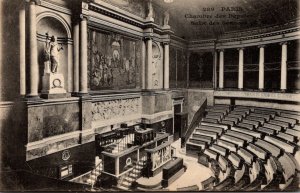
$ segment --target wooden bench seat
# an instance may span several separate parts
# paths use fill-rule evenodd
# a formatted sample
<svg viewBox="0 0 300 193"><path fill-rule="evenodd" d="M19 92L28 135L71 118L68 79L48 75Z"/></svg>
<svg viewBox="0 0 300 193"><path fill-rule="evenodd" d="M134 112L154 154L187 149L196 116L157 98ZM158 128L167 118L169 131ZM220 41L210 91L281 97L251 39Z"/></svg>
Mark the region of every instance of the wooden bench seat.
<svg viewBox="0 0 300 193"><path fill-rule="evenodd" d="M294 136L286 133L280 132L277 134L277 138L278 137L282 139L290 142L295 143L297 142L297 138Z"/></svg>
<svg viewBox="0 0 300 193"><path fill-rule="evenodd" d="M212 131L218 134L219 137L223 132L223 128L217 127L205 126L201 125L199 126L194 130L198 131L199 130Z"/></svg>
<svg viewBox="0 0 300 193"><path fill-rule="evenodd" d="M209 126L223 128L225 130L229 129L228 128L228 126L226 125L221 124L217 123L211 123L201 122L200 126L201 125Z"/></svg>
<svg viewBox="0 0 300 193"><path fill-rule="evenodd" d="M218 113L222 113L223 115L227 115L228 111L227 110L219 109L206 109L206 112L209 112L207 113L211 112Z"/></svg>
<svg viewBox="0 0 300 193"><path fill-rule="evenodd" d="M223 118L225 119L223 120L235 122L233 123L236 124L240 121L239 120L238 118L230 117L226 116L228 117Z"/></svg>
<svg viewBox="0 0 300 193"><path fill-rule="evenodd" d="M270 136L266 136L264 140L269 142L283 149L287 152L291 153L292 155L295 152L296 148L296 147L283 141L276 138Z"/></svg>
<svg viewBox="0 0 300 193"><path fill-rule="evenodd" d="M246 120L255 121L259 122L260 125L263 125L266 121L266 119L262 117L257 117L253 116L249 115L251 116L247 116Z"/></svg>
<svg viewBox="0 0 300 193"><path fill-rule="evenodd" d="M254 155L247 150L243 148L240 148L237 152L238 155L241 156L248 165L252 165L252 164L255 160L255 159Z"/></svg>
<svg viewBox="0 0 300 193"><path fill-rule="evenodd" d="M248 124L250 123L241 122L237 124L237 126L248 129L249 130L254 130L255 126L256 125Z"/></svg>
<svg viewBox="0 0 300 193"><path fill-rule="evenodd" d="M218 138L218 134L212 131L208 131L200 129L199 129L193 133L203 135L205 136L212 137L214 140Z"/></svg>
<svg viewBox="0 0 300 193"><path fill-rule="evenodd" d="M213 123L218 123L218 120L214 119L206 118L202 118L202 122Z"/></svg>
<svg viewBox="0 0 300 193"><path fill-rule="evenodd" d="M247 147L247 151L248 150L254 154L259 158L263 160L266 160L268 157L268 153L266 151L259 147L251 143L249 143Z"/></svg>
<svg viewBox="0 0 300 193"><path fill-rule="evenodd" d="M220 116L210 115L206 115L206 117L204 118L209 119L217 120L218 124L222 119L221 120Z"/></svg>
<svg viewBox="0 0 300 193"><path fill-rule="evenodd" d="M299 131L300 131L300 125L295 125L292 129Z"/></svg>
<svg viewBox="0 0 300 193"><path fill-rule="evenodd" d="M208 148L214 151L223 156L227 156L228 152L228 150L223 147L220 146L215 144L213 144Z"/></svg>
<svg viewBox="0 0 300 193"><path fill-rule="evenodd" d="M264 127L272 129L278 131L276 132L283 131L283 128L281 126L268 123L266 123L262 126Z"/></svg>
<svg viewBox="0 0 300 193"><path fill-rule="evenodd" d="M241 121L243 118L243 116L238 114L233 114L231 113L227 115L227 117L231 118L235 118L239 120L237 121Z"/></svg>
<svg viewBox="0 0 300 193"><path fill-rule="evenodd" d="M249 170L249 166L247 164L243 164L242 167L242 169L238 170L236 170L235 177L234 176L235 182L234 186L231 187L229 191L240 191L246 186L250 183Z"/></svg>
<svg viewBox="0 0 300 193"><path fill-rule="evenodd" d="M276 135L274 134L278 131L269 128L263 127L259 127L258 126L257 131L264 133L268 135Z"/></svg>
<svg viewBox="0 0 300 193"><path fill-rule="evenodd" d="M275 118L275 117L277 113L273 111L274 112L270 111L263 110L257 109L256 110L255 108L254 113L259 114L269 115L272 117L270 118Z"/></svg>
<svg viewBox="0 0 300 193"><path fill-rule="evenodd" d="M247 116L249 114L247 112L241 111L232 111L231 110L230 115L236 115L244 117L243 118Z"/></svg>
<svg viewBox="0 0 300 193"><path fill-rule="evenodd" d="M264 191L272 191L277 190L279 189L279 185L282 180L282 168L280 164L277 159L272 156L267 160L267 161L265 165L266 183L264 187L263 188Z"/></svg>
<svg viewBox="0 0 300 193"><path fill-rule="evenodd" d="M220 139L218 139L216 143L216 144L229 150L229 151L236 152L237 150L237 145L236 145L233 143Z"/></svg>
<svg viewBox="0 0 300 193"><path fill-rule="evenodd" d="M262 134L261 133L250 130L244 128L238 127L232 127L231 130L240 132L245 134L250 135L256 138L261 138L262 136Z"/></svg>
<svg viewBox="0 0 300 193"><path fill-rule="evenodd" d="M194 144L206 145L205 146L205 147L209 144L205 141L199 140L201 139L190 138L189 141L190 142Z"/></svg>
<svg viewBox="0 0 300 193"><path fill-rule="evenodd" d="M217 160L218 156L218 153L210 149L206 149L202 152L206 155L211 159L216 160Z"/></svg>
<svg viewBox="0 0 300 193"><path fill-rule="evenodd" d="M223 113L209 112L205 115L219 116L222 120L224 118L224 114Z"/></svg>
<svg viewBox="0 0 300 193"><path fill-rule="evenodd" d="M298 122L294 119L284 117L278 116L277 116L273 119L276 120L284 122L289 123L291 127L294 127L297 123Z"/></svg>
<svg viewBox="0 0 300 193"><path fill-rule="evenodd" d="M241 169L242 163L243 158L242 158L237 154L233 152L232 152L228 155L228 159L232 164L235 168L236 169Z"/></svg>
<svg viewBox="0 0 300 193"><path fill-rule="evenodd" d="M245 119L243 119L242 123L251 124L249 125L254 125L255 129L256 128L260 126L260 122L258 121L249 120L247 116Z"/></svg>
<svg viewBox="0 0 300 193"><path fill-rule="evenodd" d="M284 110L280 110L280 116L282 113L293 114L291 115L296 115L300 116L300 112L298 111L294 111Z"/></svg>
<svg viewBox="0 0 300 193"><path fill-rule="evenodd" d="M198 153L199 153L204 149L206 149L206 145L205 142L201 143L195 143L188 141L186 144L186 154L189 154L198 155Z"/></svg>
<svg viewBox="0 0 300 193"><path fill-rule="evenodd" d="M254 137L245 133L242 133L237 130L235 131L231 130L227 130L226 135L229 135L243 140L247 142L247 143L252 142L254 141Z"/></svg>
<svg viewBox="0 0 300 193"><path fill-rule="evenodd" d="M267 151L269 151L272 155L276 157L280 157L283 153L283 150L280 148L266 141L259 139L257 139L257 140L254 144L262 148Z"/></svg>
<svg viewBox="0 0 300 193"><path fill-rule="evenodd" d="M287 181L291 178L294 177L294 176L296 172L296 167L294 163L286 153L284 153L278 160L282 167L283 171L283 175L285 179L285 181Z"/></svg>
<svg viewBox="0 0 300 193"><path fill-rule="evenodd" d="M281 112L280 115L281 117L292 118L298 121L296 122L299 123L300 121L300 115L297 115L289 113Z"/></svg>
<svg viewBox="0 0 300 193"><path fill-rule="evenodd" d="M270 120L269 123L271 124L280 126L285 130L290 127L290 124L288 123L276 120Z"/></svg>
<svg viewBox="0 0 300 193"><path fill-rule="evenodd" d="M287 133L287 134L295 136L298 140L300 136L300 131L292 129L288 129L283 133Z"/></svg>
<svg viewBox="0 0 300 193"><path fill-rule="evenodd" d="M222 119L221 124L227 125L231 127L235 125L235 123L233 121L223 120Z"/></svg>
<svg viewBox="0 0 300 193"><path fill-rule="evenodd" d="M221 136L220 139L233 143L240 147L244 147L245 145L245 140L235 137L234 137L230 135L225 134Z"/></svg>
<svg viewBox="0 0 300 193"><path fill-rule="evenodd" d="M207 143L207 144L211 144L213 140L213 138L208 136L202 135L195 133L193 133L192 136L193 139L195 139L203 141Z"/></svg>
<svg viewBox="0 0 300 193"><path fill-rule="evenodd" d="M251 113L249 116L261 118L263 118L267 121L270 121L271 117L271 115L267 114L255 113Z"/></svg>

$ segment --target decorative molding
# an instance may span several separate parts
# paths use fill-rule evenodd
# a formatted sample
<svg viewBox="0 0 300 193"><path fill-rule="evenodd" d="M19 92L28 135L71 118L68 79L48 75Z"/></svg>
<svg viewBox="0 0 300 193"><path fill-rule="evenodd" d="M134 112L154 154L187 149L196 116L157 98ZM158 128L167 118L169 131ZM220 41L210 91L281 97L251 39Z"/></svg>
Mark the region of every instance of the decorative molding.
<svg viewBox="0 0 300 193"><path fill-rule="evenodd" d="M53 10L58 11L62 13L70 15L72 14L71 10L56 3L47 1L45 0L41 0L41 4L40 6Z"/></svg>

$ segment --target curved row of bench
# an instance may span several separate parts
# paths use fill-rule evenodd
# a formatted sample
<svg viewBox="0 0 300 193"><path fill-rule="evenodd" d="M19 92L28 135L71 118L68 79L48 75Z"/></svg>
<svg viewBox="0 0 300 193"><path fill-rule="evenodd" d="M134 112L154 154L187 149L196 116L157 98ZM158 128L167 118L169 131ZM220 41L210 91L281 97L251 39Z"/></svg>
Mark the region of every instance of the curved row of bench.
<svg viewBox="0 0 300 193"><path fill-rule="evenodd" d="M231 190L229 191L242 190L247 191L268 190L282 190L299 188L299 175L300 169L298 161L294 158L300 155L299 147L300 115L296 112L281 111L272 109L268 109L238 106L234 107L223 105L212 107L207 109L207 114L200 124L194 131L186 145L186 150L188 154L196 154L200 160L209 159L209 164L203 164L213 169L215 176L215 180L213 180L213 186L208 186L208 188L218 191Z"/></svg>

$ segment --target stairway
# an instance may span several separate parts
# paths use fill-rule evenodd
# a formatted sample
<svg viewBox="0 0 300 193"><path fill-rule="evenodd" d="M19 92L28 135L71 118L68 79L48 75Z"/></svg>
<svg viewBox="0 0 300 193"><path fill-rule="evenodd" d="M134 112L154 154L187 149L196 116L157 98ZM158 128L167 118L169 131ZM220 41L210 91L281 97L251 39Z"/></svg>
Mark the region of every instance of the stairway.
<svg viewBox="0 0 300 193"><path fill-rule="evenodd" d="M94 185L96 181L98 176L100 175L102 170L103 170L103 166L102 161L101 159L97 159L96 157L96 167L91 171L89 175L86 179L84 183L89 184L92 186Z"/></svg>
<svg viewBox="0 0 300 193"><path fill-rule="evenodd" d="M141 172L145 165L146 157L146 156L141 158L130 172L126 174L120 183L119 182L118 188L122 190L129 190L133 182L137 180L141 175Z"/></svg>

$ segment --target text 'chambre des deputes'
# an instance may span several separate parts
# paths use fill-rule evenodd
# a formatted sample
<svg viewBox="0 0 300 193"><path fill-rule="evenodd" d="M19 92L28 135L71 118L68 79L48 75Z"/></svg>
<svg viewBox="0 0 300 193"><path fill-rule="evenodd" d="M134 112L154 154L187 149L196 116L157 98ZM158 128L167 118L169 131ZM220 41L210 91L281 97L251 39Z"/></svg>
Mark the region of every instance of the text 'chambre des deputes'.
<svg viewBox="0 0 300 193"><path fill-rule="evenodd" d="M191 25L237 25L243 25L247 24L246 20L244 19L247 18L252 17L252 15L246 14L244 12L245 10L241 7L217 7L219 8L211 7L204 7L206 8L201 8L202 13L198 14L193 14L187 13L185 14L185 18L190 21Z"/></svg>

